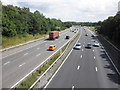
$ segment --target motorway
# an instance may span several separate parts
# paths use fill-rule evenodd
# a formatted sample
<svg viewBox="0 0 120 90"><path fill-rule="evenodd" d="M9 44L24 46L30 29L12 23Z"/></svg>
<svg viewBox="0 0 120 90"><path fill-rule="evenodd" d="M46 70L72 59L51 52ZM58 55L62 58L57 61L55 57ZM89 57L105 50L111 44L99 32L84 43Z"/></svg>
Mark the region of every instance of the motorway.
<svg viewBox="0 0 120 90"><path fill-rule="evenodd" d="M76 33L72 32L69 31L69 30L65 32L59 35L61 36L58 39L54 40L45 40L43 39L39 41L35 42L31 44L26 45L22 47L17 48L14 50L6 51L2 53L3 58L2 59L2 88L8 88L12 87L24 77L28 74L35 68L48 58L50 56L54 53L56 52L56 50L54 51L47 51L47 49L49 46L50 45L55 45L57 46L57 50L67 42L68 40L65 39L65 36L68 35L69 35L71 39Z"/></svg>
<svg viewBox="0 0 120 90"><path fill-rule="evenodd" d="M113 90L113 88L120 88L120 77L116 70L115 69L113 65L110 61L108 57L105 52L105 50L100 47L103 45L101 45L98 47L93 47L90 49L86 49L85 46L88 43L93 43L94 40L99 42L98 39L92 38L91 37L92 34L90 30L86 29L87 30L81 30L81 35L78 41L82 45L81 50L76 50L72 49L71 51L72 51L66 60L60 67L50 80L45 87L45 90L49 89L51 90L57 88L71 88L71 90L77 90L74 88L108 88L108 90ZM85 36L85 35L87 32L88 36Z"/></svg>

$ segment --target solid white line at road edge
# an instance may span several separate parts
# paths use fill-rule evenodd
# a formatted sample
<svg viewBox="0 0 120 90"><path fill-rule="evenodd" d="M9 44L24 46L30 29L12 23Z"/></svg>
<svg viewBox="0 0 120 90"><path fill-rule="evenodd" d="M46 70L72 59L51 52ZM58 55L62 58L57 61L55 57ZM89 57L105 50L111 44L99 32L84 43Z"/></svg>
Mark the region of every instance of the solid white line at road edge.
<svg viewBox="0 0 120 90"><path fill-rule="evenodd" d="M30 72L21 79L10 88L13 88L23 80L30 74L39 67L45 62L47 62L45 61L49 59L48 58L49 58L55 54L59 49L60 51L60 48L57 50L56 51L45 60L36 67ZM68 43L71 39L70 40L66 42L63 46L60 47L62 47ZM72 38L76 36L74 34L74 36ZM79 40L79 39L78 38L78 40Z"/></svg>
<svg viewBox="0 0 120 90"><path fill-rule="evenodd" d="M17 51L11 54L7 55L3 57L2 58L2 59L15 54L26 50L30 48L32 48L36 46L44 43L44 42L39 41L42 42L35 45L29 47L22 50ZM64 35L66 33L68 32L66 32L61 34ZM33 43L34 43L34 42L33 41Z"/></svg>
<svg viewBox="0 0 120 90"><path fill-rule="evenodd" d="M51 78L45 86L43 90L47 87L52 80L58 72L65 62L73 50L73 47L72 49L64 60L60 66ZM77 43L81 36L80 34L80 36L76 43ZM81 29L81 33L82 35L82 31ZM73 44L73 46L74 46L74 45Z"/></svg>
<svg viewBox="0 0 120 90"><path fill-rule="evenodd" d="M120 73L118 69L117 68L108 54L104 48L104 50L105 52L112 64L119 75L120 75ZM101 42L97 39L99 42L100 44ZM90 30L89 29L89 31L90 31ZM103 44L101 44L101 45L102 45Z"/></svg>
<svg viewBox="0 0 120 90"><path fill-rule="evenodd" d="M60 66L55 73L51 78L44 88L46 88L50 82L51 82L54 77L58 72L63 65L64 63L67 59L73 50L74 49L72 49L65 59ZM44 90L44 89L43 88L43 90Z"/></svg>

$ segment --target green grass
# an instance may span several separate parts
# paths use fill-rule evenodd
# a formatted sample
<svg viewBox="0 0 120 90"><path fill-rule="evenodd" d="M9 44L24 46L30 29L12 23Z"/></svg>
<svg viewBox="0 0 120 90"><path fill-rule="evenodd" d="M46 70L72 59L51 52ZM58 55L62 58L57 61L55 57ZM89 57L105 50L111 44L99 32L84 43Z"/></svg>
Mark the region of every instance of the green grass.
<svg viewBox="0 0 120 90"><path fill-rule="evenodd" d="M34 73L23 81L17 88L16 86L16 89L20 89L21 88L22 89L23 88L27 90L37 79L37 77L44 73L50 66L51 64L52 66L52 64L60 55L60 51L54 55L49 61L40 68L37 70L36 71L35 73ZM68 44L66 45L62 48L62 51L63 53Z"/></svg>
<svg viewBox="0 0 120 90"><path fill-rule="evenodd" d="M44 37L48 34L43 34L45 35L38 35L34 36L30 35L27 35L23 37L20 36L12 37L7 38L9 37L2 37L2 48L6 48L16 45L27 42L33 40Z"/></svg>
<svg viewBox="0 0 120 90"><path fill-rule="evenodd" d="M43 65L43 67L42 67L38 70L32 75L29 77L24 81L20 84L21 85L17 87L17 89L22 88L26 88L27 89L37 80L37 76L39 76L46 71L53 62L60 56L60 52L59 52L53 56L48 62L47 64Z"/></svg>
<svg viewBox="0 0 120 90"><path fill-rule="evenodd" d="M1 33L0 35L0 43L2 46L0 48L1 49L7 48L13 46L23 43L33 40L41 38L46 36L49 34L41 34L43 35L37 34L39 35L33 36L28 34L20 36L10 37L3 37L5 36L2 37ZM60 31L63 32L64 32L68 30L68 27L67 29Z"/></svg>

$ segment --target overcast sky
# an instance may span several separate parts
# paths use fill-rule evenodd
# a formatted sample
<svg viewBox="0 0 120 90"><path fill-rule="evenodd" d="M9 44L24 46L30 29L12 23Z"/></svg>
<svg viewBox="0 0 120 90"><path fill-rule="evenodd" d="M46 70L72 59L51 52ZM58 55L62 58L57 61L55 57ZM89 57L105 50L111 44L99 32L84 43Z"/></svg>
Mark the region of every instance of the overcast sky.
<svg viewBox="0 0 120 90"><path fill-rule="evenodd" d="M85 22L83 21L88 22L90 22L103 21L103 20L108 18L109 16L113 16L117 13L118 9L118 3L120 0L1 0L4 6L5 5L10 4L15 6L24 7L29 7L32 13L33 12L36 10L37 10L44 14L46 17L53 18L61 19L63 21L72 21Z"/></svg>

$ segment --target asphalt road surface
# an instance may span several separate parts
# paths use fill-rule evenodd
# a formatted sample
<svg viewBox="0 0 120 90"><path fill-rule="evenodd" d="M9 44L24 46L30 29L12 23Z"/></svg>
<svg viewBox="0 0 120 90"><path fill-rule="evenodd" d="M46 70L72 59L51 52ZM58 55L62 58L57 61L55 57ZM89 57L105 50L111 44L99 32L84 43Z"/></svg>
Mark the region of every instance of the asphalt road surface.
<svg viewBox="0 0 120 90"><path fill-rule="evenodd" d="M47 51L47 49L49 46L50 45L56 45L58 50L63 44L65 44L68 40L65 39L65 36L68 35L69 35L71 39L76 33L72 32L70 32L70 30L67 31L61 34L59 38L55 40L45 40L43 39L39 41L35 42L31 44L26 45L22 47L16 48L15 50L11 50L9 51L3 52L2 65L2 88L9 88L13 86L14 85L25 76L30 72L36 67L44 61L56 51L57 50L53 51Z"/></svg>
<svg viewBox="0 0 120 90"><path fill-rule="evenodd" d="M97 47L93 47L90 49L85 48L85 45L88 43L94 43L94 41L100 42L95 38L93 38L91 37L92 33L87 29L85 30L81 30L81 36L78 42L82 44L81 50L73 50L69 56L59 70L55 74L48 83L45 87L45 89L51 88L50 90L57 88L71 88L71 90L73 90L76 88L108 88L108 90L111 88L113 89L114 88L120 88L120 77L116 70L115 69L113 65L110 61L108 57L105 53L105 50L100 47L102 46ZM88 34L88 36L85 36L85 34Z"/></svg>

